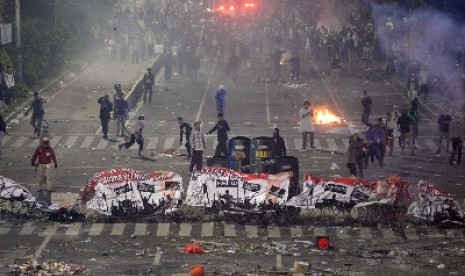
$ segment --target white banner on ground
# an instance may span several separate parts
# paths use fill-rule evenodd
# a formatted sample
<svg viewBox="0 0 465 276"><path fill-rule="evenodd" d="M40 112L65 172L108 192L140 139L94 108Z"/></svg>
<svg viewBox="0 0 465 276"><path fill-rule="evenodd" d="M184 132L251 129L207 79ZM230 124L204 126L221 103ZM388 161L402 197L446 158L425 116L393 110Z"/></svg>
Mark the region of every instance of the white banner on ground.
<svg viewBox="0 0 465 276"><path fill-rule="evenodd" d="M303 192L300 194L290 199L286 204L286 206L290 206L304 208L313 208L318 207L339 205L344 204L344 207L351 207L360 202L365 202L374 197L374 195L371 184L369 181L363 179L347 177L342 178L342 177L323 179L311 174L306 174L303 186Z"/></svg>
<svg viewBox="0 0 465 276"><path fill-rule="evenodd" d="M259 206L274 204L283 205L287 199L290 180L292 176L292 172L286 172L275 174L249 174L236 172L225 168L216 168L210 167L194 173L190 180L187 192L186 204L192 206L200 206L211 207L213 202L226 198L231 202L240 203L248 203L241 205L246 208L255 209Z"/></svg>
<svg viewBox="0 0 465 276"><path fill-rule="evenodd" d="M158 211L169 212L173 211L177 208L182 197L182 178L173 172L169 171L157 171L149 174L131 169L113 169L97 173L90 179L85 187L81 189L80 196L81 204L85 204L86 208L95 210L104 215L152 214Z"/></svg>
<svg viewBox="0 0 465 276"><path fill-rule="evenodd" d="M44 203L38 202L36 198L29 192L30 191L18 183L10 179L0 176L0 199L14 201L20 201L27 202L30 207L34 207L39 208L46 207Z"/></svg>

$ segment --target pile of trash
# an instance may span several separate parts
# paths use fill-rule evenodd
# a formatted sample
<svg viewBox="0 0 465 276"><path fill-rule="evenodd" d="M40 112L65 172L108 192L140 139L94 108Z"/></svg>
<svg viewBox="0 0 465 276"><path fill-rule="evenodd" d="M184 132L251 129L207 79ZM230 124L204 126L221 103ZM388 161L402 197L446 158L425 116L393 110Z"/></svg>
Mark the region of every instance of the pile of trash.
<svg viewBox="0 0 465 276"><path fill-rule="evenodd" d="M82 274L86 272L86 267L84 266L64 263L63 261L58 262L54 261L47 261L39 264L36 260L30 260L26 263L22 264L16 264L9 266L12 268L9 275L71 275L75 275Z"/></svg>

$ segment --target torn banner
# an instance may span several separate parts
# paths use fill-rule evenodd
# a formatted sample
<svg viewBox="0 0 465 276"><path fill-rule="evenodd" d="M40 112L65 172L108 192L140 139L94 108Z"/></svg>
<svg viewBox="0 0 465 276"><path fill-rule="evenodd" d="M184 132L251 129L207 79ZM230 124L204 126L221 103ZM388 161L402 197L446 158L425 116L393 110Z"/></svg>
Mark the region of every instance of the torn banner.
<svg viewBox="0 0 465 276"><path fill-rule="evenodd" d="M27 203L29 207L36 208L42 208L47 207L45 203L40 202L29 192L30 191L18 183L10 179L0 176L0 199L2 200L15 201L19 201Z"/></svg>
<svg viewBox="0 0 465 276"><path fill-rule="evenodd" d="M189 184L187 193L186 204L192 206L202 206L211 207L216 202L220 200L227 201L233 204L241 203L241 208L256 209L261 206L274 204L283 205L287 199L290 180L292 176L292 172L284 172L276 174L246 174L223 168L217 168L209 167L193 174Z"/></svg>
<svg viewBox="0 0 465 276"><path fill-rule="evenodd" d="M122 215L140 214L140 215L157 213L161 212L168 213L176 210L179 205L182 198L182 178L176 173L169 171L158 171L147 174L143 172L132 169L113 169L97 173L90 179L85 187L81 189L79 197L80 205L104 215L111 215L115 216Z"/></svg>
<svg viewBox="0 0 465 276"><path fill-rule="evenodd" d="M318 208L326 206L337 206L347 208L351 208L358 203L367 201L375 197L375 193L373 192L372 183L363 179L347 177L339 177L324 179L310 174L306 174L305 177L303 192L300 194L290 199L286 204L286 206L290 206L304 208Z"/></svg>

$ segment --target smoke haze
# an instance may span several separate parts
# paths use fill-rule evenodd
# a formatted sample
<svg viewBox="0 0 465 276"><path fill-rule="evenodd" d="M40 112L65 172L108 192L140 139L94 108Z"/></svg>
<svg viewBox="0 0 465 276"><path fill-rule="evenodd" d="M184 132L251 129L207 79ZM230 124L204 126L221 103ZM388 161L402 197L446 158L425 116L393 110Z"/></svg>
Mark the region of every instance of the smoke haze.
<svg viewBox="0 0 465 276"><path fill-rule="evenodd" d="M419 66L425 65L429 71L430 79L435 78L439 79L446 89L450 96L462 103L464 99L462 73L461 68L458 64L458 57L465 47L465 26L461 25L443 13L430 9L419 9L409 12L403 9L389 5L380 5L372 4L373 17L379 38L380 45L383 51L387 56L399 58L401 60L408 60L413 61Z"/></svg>

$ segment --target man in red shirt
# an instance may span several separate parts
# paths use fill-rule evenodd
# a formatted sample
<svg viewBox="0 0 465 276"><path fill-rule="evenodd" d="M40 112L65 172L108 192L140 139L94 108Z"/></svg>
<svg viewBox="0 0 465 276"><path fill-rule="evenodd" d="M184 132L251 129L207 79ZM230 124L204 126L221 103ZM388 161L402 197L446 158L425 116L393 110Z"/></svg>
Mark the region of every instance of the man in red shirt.
<svg viewBox="0 0 465 276"><path fill-rule="evenodd" d="M39 192L43 191L43 186L45 182L47 187L46 191L50 192L52 191L51 186L51 166L52 160L56 169L57 167L57 162L55 153L51 146L48 138L44 137L42 141L42 145L39 145L36 149L34 154L31 160L31 166L37 167L40 177ZM37 166L36 161L36 160L38 160Z"/></svg>

